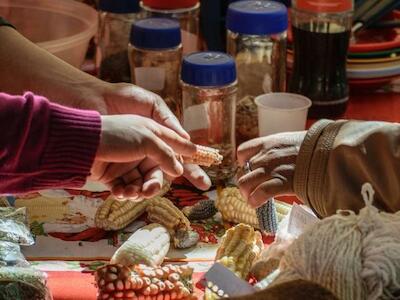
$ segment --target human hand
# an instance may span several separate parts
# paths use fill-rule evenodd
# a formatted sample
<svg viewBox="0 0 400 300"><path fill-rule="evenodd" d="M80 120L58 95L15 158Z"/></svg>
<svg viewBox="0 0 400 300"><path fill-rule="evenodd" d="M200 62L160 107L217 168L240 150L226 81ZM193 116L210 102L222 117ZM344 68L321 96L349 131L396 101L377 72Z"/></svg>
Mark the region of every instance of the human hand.
<svg viewBox="0 0 400 300"><path fill-rule="evenodd" d="M238 183L241 193L248 201L251 206L258 207L265 203L269 198L280 195L293 193L293 183L296 161L302 143L306 135L306 131L298 132L281 133L251 140L239 146L237 153L239 165L243 167L248 161L251 168L251 172L243 175L238 179Z"/></svg>
<svg viewBox="0 0 400 300"><path fill-rule="evenodd" d="M107 88L102 88L104 102L108 114L134 114L143 116L152 119L158 123L176 132L184 138L190 139L189 135L182 127L178 120L168 107L161 97L156 94L131 84L120 83L118 84L107 84ZM209 189L211 185L211 182L208 176L199 166L186 164L184 167L184 171L183 176L189 180L193 185L200 189L205 190Z"/></svg>
<svg viewBox="0 0 400 300"><path fill-rule="evenodd" d="M170 129L165 127L150 119L138 116L130 115L123 115L119 116L102 116L102 130L100 144L96 156L95 162L92 168L92 174L91 179L97 180L107 184L117 185L114 181L118 178L124 178L127 184L132 183L138 180L143 180L143 190L151 194L155 183L162 182L162 172L172 177L177 177L182 175L184 171L182 165L178 160L176 155L191 156L196 152L196 146Z"/></svg>

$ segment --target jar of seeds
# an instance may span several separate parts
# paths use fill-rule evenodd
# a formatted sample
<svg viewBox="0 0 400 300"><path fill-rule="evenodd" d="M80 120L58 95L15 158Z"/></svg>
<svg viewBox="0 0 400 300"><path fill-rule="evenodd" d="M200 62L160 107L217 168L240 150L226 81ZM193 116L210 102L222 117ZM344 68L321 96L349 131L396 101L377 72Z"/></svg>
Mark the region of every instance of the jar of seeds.
<svg viewBox="0 0 400 300"><path fill-rule="evenodd" d="M185 56L182 63L181 75L183 99L183 125L189 134L194 143L212 147L218 149L224 158L222 164L205 169L208 174L214 182L231 179L235 174L235 114L237 85L235 64L233 58L229 55L218 52L199 52Z"/></svg>
<svg viewBox="0 0 400 300"><path fill-rule="evenodd" d="M141 87L159 94L165 101L171 110L180 120L181 116L181 88L179 82L179 77L182 55L181 33L179 24L176 20L161 18L149 18L135 22L132 26L129 48L129 58L133 83Z"/></svg>
<svg viewBox="0 0 400 300"><path fill-rule="evenodd" d="M131 26L140 16L140 9L139 0L100 0L99 5L100 15L98 37L98 52L99 56L97 64L99 68L99 77L105 81L114 82L130 82L130 71L127 50Z"/></svg>
<svg viewBox="0 0 400 300"><path fill-rule="evenodd" d="M180 23L182 34L183 53L186 54L199 51L201 47L199 18L200 10L200 4L199 0L144 0L140 3L147 18L148 17L160 17L177 19Z"/></svg>
<svg viewBox="0 0 400 300"><path fill-rule="evenodd" d="M264 93L285 91L286 85L286 45L288 21L287 9L284 5L274 1L256 1L252 0L231 3L228 8L226 24L227 28L227 52L235 58L237 68L238 86L237 119L236 128L238 144L258 136L258 124L257 107L254 101L255 97Z"/></svg>

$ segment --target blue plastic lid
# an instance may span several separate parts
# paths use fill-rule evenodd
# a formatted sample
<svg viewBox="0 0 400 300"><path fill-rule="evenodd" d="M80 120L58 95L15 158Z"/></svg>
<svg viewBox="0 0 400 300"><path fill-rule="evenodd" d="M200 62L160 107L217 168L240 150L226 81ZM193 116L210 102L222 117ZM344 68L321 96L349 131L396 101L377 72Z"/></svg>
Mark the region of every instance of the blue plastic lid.
<svg viewBox="0 0 400 300"><path fill-rule="evenodd" d="M288 27L288 15L286 6L276 1L258 1L252 0L250 1L240 1L232 3L229 6L226 19L226 26L230 31L241 34L256 35L262 35L277 34L286 31Z"/></svg>
<svg viewBox="0 0 400 300"><path fill-rule="evenodd" d="M139 0L99 0L99 10L107 12L122 14L127 13L135 13L140 11L140 9Z"/></svg>
<svg viewBox="0 0 400 300"><path fill-rule="evenodd" d="M228 85L236 81L236 69L234 60L230 55L220 52L213 52L199 52L190 54L184 57L182 64L181 77L182 81L188 84L196 86L212 87Z"/></svg>
<svg viewBox="0 0 400 300"><path fill-rule="evenodd" d="M130 43L134 46L138 48L151 49L162 49L175 48L181 44L181 34L180 25L178 21L172 19L164 18L148 18L135 22L132 26L130 36Z"/></svg>

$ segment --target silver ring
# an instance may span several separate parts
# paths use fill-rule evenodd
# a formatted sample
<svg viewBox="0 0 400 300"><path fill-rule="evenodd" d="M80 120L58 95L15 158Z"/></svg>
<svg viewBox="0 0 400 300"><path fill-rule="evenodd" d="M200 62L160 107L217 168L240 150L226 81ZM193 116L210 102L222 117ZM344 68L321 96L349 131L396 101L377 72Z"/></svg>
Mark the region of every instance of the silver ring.
<svg viewBox="0 0 400 300"><path fill-rule="evenodd" d="M245 165L244 166L244 170L246 174L252 172L252 169L250 161L246 161Z"/></svg>

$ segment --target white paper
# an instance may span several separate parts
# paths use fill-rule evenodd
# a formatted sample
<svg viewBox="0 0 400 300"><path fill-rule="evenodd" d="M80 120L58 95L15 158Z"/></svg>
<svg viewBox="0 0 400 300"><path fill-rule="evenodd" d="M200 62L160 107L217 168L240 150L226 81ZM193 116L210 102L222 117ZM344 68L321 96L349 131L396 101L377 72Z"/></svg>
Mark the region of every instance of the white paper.
<svg viewBox="0 0 400 300"><path fill-rule="evenodd" d="M208 109L208 103L205 103L197 105L191 106L184 110L184 129L189 132L202 129L206 129L210 128L211 123L209 118Z"/></svg>
<svg viewBox="0 0 400 300"><path fill-rule="evenodd" d="M223 291L230 296L241 296L255 293L255 288L245 281L238 277L231 271L219 263L215 263L209 270L205 275L206 282L210 282L214 285L218 286L219 289Z"/></svg>
<svg viewBox="0 0 400 300"><path fill-rule="evenodd" d="M158 92L156 91L161 91L164 89L166 76L165 69L158 67L139 67L134 69L135 75L135 84L143 88L148 90Z"/></svg>
<svg viewBox="0 0 400 300"><path fill-rule="evenodd" d="M307 226L314 224L320 220L315 216L315 215L308 207L296 204L294 204L291 210L289 220L288 229L288 233L294 236L295 237L297 237L303 233Z"/></svg>

